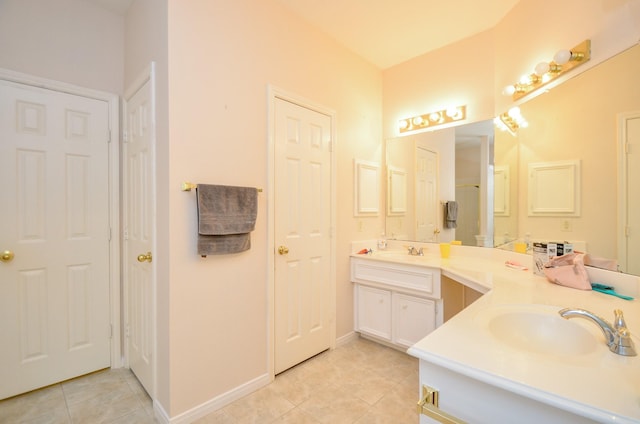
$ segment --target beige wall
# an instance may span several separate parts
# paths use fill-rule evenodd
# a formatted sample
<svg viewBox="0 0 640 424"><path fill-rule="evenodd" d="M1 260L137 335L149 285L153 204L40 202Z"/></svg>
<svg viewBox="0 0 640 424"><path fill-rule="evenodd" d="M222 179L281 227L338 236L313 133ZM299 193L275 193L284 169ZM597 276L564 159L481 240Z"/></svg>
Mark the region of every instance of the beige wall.
<svg viewBox="0 0 640 424"><path fill-rule="evenodd" d="M169 276L170 286L169 322L170 352L170 415L174 416L266 374L268 354L267 328L269 323L267 265L271 247L267 245L267 232L270 218L267 214L267 192L260 193L258 217L250 251L237 255L201 258L196 253L195 195L178 190L182 181L254 186L267 188L267 86L271 84L336 111L338 200L337 247L337 336L352 332L352 299L348 263L349 243L353 238L376 237L381 227L380 218L368 219L359 234L354 226L352 171L354 157L380 162L382 85L380 71L301 21L273 1L236 0L232 2L190 1L169 1L168 25L169 59L169 186L159 187L169 195L169 226L158 231L168 233L171 247Z"/></svg>
<svg viewBox="0 0 640 424"><path fill-rule="evenodd" d="M123 77L124 19L101 8L80 0L1 0L0 6L0 67L32 75L117 94L121 94L123 89Z"/></svg>

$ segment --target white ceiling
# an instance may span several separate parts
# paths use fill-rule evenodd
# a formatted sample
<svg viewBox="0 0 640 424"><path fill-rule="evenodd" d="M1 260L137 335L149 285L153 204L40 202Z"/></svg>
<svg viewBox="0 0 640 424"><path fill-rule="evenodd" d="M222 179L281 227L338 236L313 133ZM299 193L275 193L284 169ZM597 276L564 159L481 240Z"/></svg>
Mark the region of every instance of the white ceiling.
<svg viewBox="0 0 640 424"><path fill-rule="evenodd" d="M276 0L310 23L329 35L348 48L383 70L384 69L491 28L496 25L519 0ZM134 0L86 0L119 14L123 15ZM233 0L209 0L213 1L235 1Z"/></svg>

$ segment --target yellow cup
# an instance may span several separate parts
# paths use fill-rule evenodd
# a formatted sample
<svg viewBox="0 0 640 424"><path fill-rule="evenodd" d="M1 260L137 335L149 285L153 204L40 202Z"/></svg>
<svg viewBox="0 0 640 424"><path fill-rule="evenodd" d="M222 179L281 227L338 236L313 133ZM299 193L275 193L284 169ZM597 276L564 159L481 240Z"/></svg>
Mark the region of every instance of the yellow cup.
<svg viewBox="0 0 640 424"><path fill-rule="evenodd" d="M451 244L449 243L440 243L440 248L441 258L449 258L450 254Z"/></svg>
<svg viewBox="0 0 640 424"><path fill-rule="evenodd" d="M522 242L517 242L514 244L515 252L520 253L526 253L527 249L527 244Z"/></svg>
<svg viewBox="0 0 640 424"><path fill-rule="evenodd" d="M449 243L452 245L462 245L462 242L459 240L453 240Z"/></svg>

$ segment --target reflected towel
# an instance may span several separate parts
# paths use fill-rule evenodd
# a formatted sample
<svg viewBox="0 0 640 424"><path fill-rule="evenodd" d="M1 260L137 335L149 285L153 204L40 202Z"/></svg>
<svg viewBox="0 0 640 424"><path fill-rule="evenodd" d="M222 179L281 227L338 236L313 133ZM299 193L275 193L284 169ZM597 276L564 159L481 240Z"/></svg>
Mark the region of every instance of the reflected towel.
<svg viewBox="0 0 640 424"><path fill-rule="evenodd" d="M449 201L445 203L444 224L445 228L457 228L457 217L458 205L456 201Z"/></svg>
<svg viewBox="0 0 640 424"><path fill-rule="evenodd" d="M249 233L254 230L257 214L257 188L198 184L197 189L198 223L198 254L205 256L211 254L217 255L222 254L237 253L248 250L251 246Z"/></svg>

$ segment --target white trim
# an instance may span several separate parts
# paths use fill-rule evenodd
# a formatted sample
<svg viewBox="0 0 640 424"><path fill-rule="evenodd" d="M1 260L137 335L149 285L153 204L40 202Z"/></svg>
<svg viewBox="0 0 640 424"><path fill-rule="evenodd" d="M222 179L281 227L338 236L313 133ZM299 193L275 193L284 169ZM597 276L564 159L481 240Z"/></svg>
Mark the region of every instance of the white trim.
<svg viewBox="0 0 640 424"><path fill-rule="evenodd" d="M151 62L130 85L125 91L122 108L123 124L126 130L127 103L149 80L151 86L150 113L150 129L151 133L150 160L152 168L151 172L154 176L151 182L150 192L156 193L156 95L155 62ZM151 268L152 288L151 314L151 342L152 350L151 354L152 380L152 385L149 395L154 401L154 409L157 390L157 321L156 317L157 295L157 260L150 263ZM128 303L129 301L127 279L123 278L123 309L124 324L126 325L129 320L129 312ZM157 252L156 219L156 202L154 201L150 213L152 224L152 252ZM127 368L129 367L129 352L127 338L125 333L124 352L124 363Z"/></svg>
<svg viewBox="0 0 640 424"><path fill-rule="evenodd" d="M90 89L58 81L51 80L6 69L0 68L0 79L17 83L107 102L109 114L109 129L111 136L109 144L109 216L111 233L110 242L109 274L110 296L110 322L112 330L111 339L111 368L122 368L121 324L120 313L121 309L120 296L120 241L119 236L120 232L119 171L120 160L119 141L119 99L116 94Z"/></svg>
<svg viewBox="0 0 640 424"><path fill-rule="evenodd" d="M618 167L617 186L619 203L618 208L617 233L617 244L619 269L624 272L627 272L628 262L627 241L626 230L629 218L627 213L628 195L628 173L627 150L627 138L626 123L629 119L640 118L640 111L635 111L631 112L625 112L618 114L617 121L618 127L617 142L618 155L617 153Z"/></svg>
<svg viewBox="0 0 640 424"><path fill-rule="evenodd" d="M160 423L169 424L182 424L191 423L216 411L247 395L252 393L268 384L272 380L268 373L262 375L218 396L176 416L169 418L167 413L158 402L154 402L153 408L155 417Z"/></svg>
<svg viewBox="0 0 640 424"><path fill-rule="evenodd" d="M268 306L267 333L267 369L271 382L275 377L275 360L274 356L275 342L275 325L274 321L275 313L274 303L275 289L275 251L271 248L274 244L275 236L274 232L275 222L275 171L275 100L279 98L330 117L331 123L331 191L330 224L331 228L330 235L331 239L330 270L330 288L329 309L331 315L329 321L331 325L330 334L330 349L335 349L336 330L335 326L336 316L336 212L337 191L336 116L335 111L269 84L267 88L268 112L268 132L267 136L268 148L267 162L268 176L268 188L267 192L268 216L267 244L268 248L267 267L268 284L267 297Z"/></svg>

